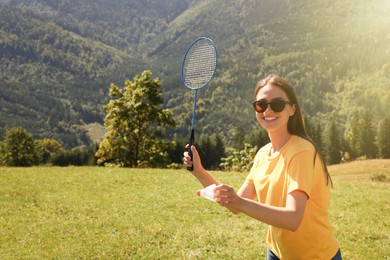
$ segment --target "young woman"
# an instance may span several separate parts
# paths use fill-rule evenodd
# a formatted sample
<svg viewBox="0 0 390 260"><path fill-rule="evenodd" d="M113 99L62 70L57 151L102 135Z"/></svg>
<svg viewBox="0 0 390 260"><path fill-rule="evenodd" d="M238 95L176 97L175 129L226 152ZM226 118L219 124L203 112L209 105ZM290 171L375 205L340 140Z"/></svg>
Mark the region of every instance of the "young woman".
<svg viewBox="0 0 390 260"><path fill-rule="evenodd" d="M268 248L267 259L341 259L339 245L333 234L328 212L332 182L323 158L317 147L308 136L305 130L300 109L294 89L287 80L275 75L271 75L258 82L255 91L255 100L253 104L258 122L268 133L271 142L260 149L255 158L253 166L242 187L236 192L231 186L224 184L219 184L215 178L203 168L199 155L195 147L190 147L193 154L193 162L186 151L182 162L188 166L194 165L193 174L204 187L213 184L219 185L215 188L216 200L221 206L225 207L235 214L242 213L269 225L266 242Z"/></svg>

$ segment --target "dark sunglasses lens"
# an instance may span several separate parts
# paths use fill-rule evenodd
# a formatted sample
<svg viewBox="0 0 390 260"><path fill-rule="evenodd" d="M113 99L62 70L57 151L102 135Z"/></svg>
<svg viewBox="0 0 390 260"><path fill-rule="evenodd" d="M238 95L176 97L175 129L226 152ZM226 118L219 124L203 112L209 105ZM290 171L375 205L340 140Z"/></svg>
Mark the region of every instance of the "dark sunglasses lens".
<svg viewBox="0 0 390 260"><path fill-rule="evenodd" d="M256 112L261 113L265 111L267 107L268 106L266 102L263 102L257 101L253 103L254 108Z"/></svg>
<svg viewBox="0 0 390 260"><path fill-rule="evenodd" d="M284 101L280 100L275 100L270 103L271 109L275 112L280 112L284 110L286 103Z"/></svg>

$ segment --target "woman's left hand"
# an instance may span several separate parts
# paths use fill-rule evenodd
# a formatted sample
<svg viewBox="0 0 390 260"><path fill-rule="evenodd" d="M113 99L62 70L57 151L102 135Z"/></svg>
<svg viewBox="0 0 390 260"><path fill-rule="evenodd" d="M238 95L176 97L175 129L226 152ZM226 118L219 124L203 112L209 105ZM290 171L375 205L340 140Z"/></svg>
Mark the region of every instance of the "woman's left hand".
<svg viewBox="0 0 390 260"><path fill-rule="evenodd" d="M240 213L240 208L242 204L243 200L235 191L234 188L228 185L224 184L221 184L215 187L215 194L216 202L220 205L229 209L232 213L236 214Z"/></svg>

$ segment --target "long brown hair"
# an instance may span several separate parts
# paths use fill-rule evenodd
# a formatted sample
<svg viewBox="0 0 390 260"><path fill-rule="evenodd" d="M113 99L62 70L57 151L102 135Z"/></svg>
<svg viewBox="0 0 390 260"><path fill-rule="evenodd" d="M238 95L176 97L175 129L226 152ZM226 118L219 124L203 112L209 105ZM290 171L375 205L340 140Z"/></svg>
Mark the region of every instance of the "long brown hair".
<svg viewBox="0 0 390 260"><path fill-rule="evenodd" d="M322 164L326 175L328 185L330 181L332 187L333 187L333 183L325 162L324 158L318 147L308 135L303 120L301 111L294 88L292 86L287 80L279 76L275 75L270 75L257 83L255 88L254 99L256 99L257 94L261 88L269 84L281 88L286 94L289 100L295 107L295 113L289 118L287 128L289 133L300 137L310 142L314 146L316 153L314 157L314 165L318 153L319 157Z"/></svg>

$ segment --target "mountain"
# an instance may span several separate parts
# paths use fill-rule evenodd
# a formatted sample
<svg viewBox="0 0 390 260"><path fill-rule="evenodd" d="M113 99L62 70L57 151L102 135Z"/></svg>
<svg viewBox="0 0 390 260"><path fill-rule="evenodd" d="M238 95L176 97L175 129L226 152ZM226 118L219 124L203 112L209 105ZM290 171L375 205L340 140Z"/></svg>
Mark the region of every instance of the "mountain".
<svg viewBox="0 0 390 260"><path fill-rule="evenodd" d="M193 92L185 88L180 79L180 69L182 57L189 43L200 36L207 36L213 39L217 46L219 57L217 75L208 86L200 90L195 125L197 134L208 135L220 133L228 145L232 142L237 129L243 129L245 135L258 128L251 105L253 89L257 81L270 73L280 74L290 80L296 88L304 113L312 120L325 126L329 119L335 120L343 131L347 131L353 118L368 110L375 124L390 112L390 16L390 5L387 0L362 1L358 0L315 0L311 1L279 0L216 1L206 0L174 0L170 1L154 0L139 1L133 0L81 0L76 2L67 0L0 0L0 136L9 127L22 126L32 132L36 138L55 137L67 148L89 143L84 126L95 122L102 123L104 116L103 106L108 102L108 90L111 82L121 86L125 80L147 69L161 79L166 107L173 111L178 126L169 132L169 138L188 137L192 110Z"/></svg>

